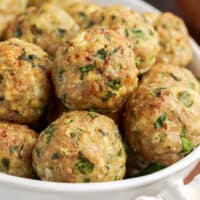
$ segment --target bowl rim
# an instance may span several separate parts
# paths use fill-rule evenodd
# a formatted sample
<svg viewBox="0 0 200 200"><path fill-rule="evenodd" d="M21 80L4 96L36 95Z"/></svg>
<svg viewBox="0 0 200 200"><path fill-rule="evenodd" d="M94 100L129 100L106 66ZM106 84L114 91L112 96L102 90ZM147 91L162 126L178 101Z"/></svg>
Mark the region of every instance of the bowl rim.
<svg viewBox="0 0 200 200"><path fill-rule="evenodd" d="M58 192L69 193L80 192L84 193L105 192L122 190L126 190L130 188L135 188L153 183L185 169L190 165L200 160L200 145L194 151L187 156L181 160L170 166L164 169L149 175L133 178L126 179L118 181L109 182L95 183L64 183L50 182L30 179L22 178L1 173L0 174L0 184L5 184L10 186L14 186L18 188L43 192Z"/></svg>
<svg viewBox="0 0 200 200"><path fill-rule="evenodd" d="M179 161L164 169L154 173L147 175L139 177L126 179L117 181L98 183L64 183L50 182L30 179L22 178L1 173L0 174L0 184L1 184L21 189L25 189L34 191L54 193L56 192L69 193L79 192L86 193L105 192L122 190L126 190L131 188L135 188L147 185L153 183L185 169L190 165L200 160L200 145L196 149L187 156ZM146 8L147 10L152 11L159 13L160 11L150 5L146 3L141 0L133 0L135 1L125 0L130 4L139 6L142 9ZM192 47L193 49L193 53L196 53L200 60L200 49L197 43L191 38Z"/></svg>

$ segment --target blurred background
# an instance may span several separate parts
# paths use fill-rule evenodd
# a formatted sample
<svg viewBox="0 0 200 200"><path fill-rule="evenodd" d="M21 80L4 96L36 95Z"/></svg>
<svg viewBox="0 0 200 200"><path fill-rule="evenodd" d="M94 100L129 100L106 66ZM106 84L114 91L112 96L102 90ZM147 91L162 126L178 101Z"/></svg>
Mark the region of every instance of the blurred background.
<svg viewBox="0 0 200 200"><path fill-rule="evenodd" d="M159 9L163 11L169 11L173 12L178 15L184 19L189 29L190 33L200 45L200 0L144 0L147 2L151 4Z"/></svg>

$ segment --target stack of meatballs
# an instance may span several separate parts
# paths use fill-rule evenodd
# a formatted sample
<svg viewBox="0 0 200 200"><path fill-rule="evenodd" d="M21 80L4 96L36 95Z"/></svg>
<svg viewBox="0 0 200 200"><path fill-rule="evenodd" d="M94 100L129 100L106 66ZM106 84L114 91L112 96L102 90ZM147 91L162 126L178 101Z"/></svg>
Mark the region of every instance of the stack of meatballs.
<svg viewBox="0 0 200 200"><path fill-rule="evenodd" d="M190 153L200 144L200 87L199 83L192 73L186 68L192 59L192 51L186 26L182 20L170 13L157 14L153 13L138 13L132 9L120 6L103 7L80 0L1 0L0 5L0 34L1 38L0 49L0 172L26 178L37 178L48 181L78 183L114 181L129 177L144 175L171 165Z"/></svg>

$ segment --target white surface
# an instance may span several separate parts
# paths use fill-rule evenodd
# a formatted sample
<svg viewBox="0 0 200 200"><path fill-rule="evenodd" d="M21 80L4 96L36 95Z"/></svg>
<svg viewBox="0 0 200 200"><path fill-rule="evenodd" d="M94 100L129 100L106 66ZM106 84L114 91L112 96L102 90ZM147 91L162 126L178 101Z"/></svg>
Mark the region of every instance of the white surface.
<svg viewBox="0 0 200 200"><path fill-rule="evenodd" d="M167 182L170 182L179 178L183 179L194 167L200 159L200 147L197 149L184 159L165 169L153 174L143 177L135 178L119 181L107 183L74 184L62 183L54 183L31 180L0 174L0 200L12 200L14 199L27 200L103 200L135 200L137 196L155 195L164 190ZM126 5L132 7L136 10L141 11L158 11L139 0L94 0L94 2L105 4L117 4ZM196 43L192 42L193 50L194 57L190 67L197 76L200 76L200 51Z"/></svg>

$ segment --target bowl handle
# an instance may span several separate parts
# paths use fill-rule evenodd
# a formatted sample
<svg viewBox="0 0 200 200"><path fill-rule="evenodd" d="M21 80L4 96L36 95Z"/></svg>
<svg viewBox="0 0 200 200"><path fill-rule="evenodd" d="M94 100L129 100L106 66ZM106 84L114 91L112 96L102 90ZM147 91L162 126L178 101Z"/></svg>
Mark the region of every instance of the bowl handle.
<svg viewBox="0 0 200 200"><path fill-rule="evenodd" d="M193 181L186 185L185 186L183 180L177 179L179 180L168 181L165 188L161 193L154 197L150 197L144 196L138 197L136 200L176 200L199 200L200 198L200 175L199 175L193 179Z"/></svg>

